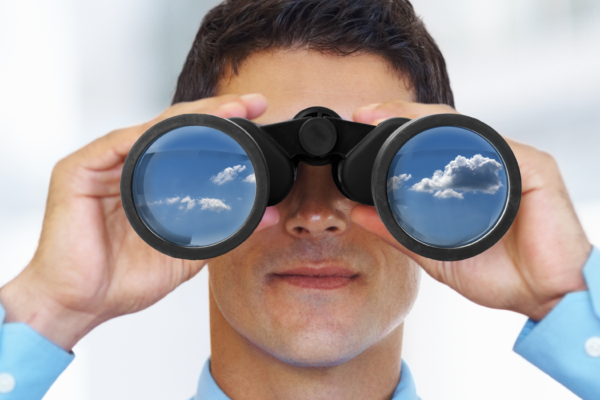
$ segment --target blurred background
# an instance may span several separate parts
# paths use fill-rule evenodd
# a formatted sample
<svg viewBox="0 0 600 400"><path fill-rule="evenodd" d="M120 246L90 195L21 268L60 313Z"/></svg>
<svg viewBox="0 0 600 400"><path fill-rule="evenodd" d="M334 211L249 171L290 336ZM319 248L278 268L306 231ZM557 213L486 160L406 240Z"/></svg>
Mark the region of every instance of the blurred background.
<svg viewBox="0 0 600 400"><path fill-rule="evenodd" d="M40 233L49 179L53 165L61 158L111 130L147 121L169 105L178 74L203 16L218 0L105 0L101 2L66 0L0 0L0 201L0 286L14 277L31 260ZM588 0L412 0L415 7L445 54L459 111L485 121L505 135L547 151L557 159L582 222L592 242L600 246L600 186L593 177L600 164L600 1ZM75 346L76 359L48 393L45 400L156 399L188 399L194 394L199 372L209 353L207 270L146 311L105 323ZM413 370L419 393L425 400L574 399L578 398L511 351L526 317L477 306L425 275L417 303L407 322L403 356Z"/></svg>

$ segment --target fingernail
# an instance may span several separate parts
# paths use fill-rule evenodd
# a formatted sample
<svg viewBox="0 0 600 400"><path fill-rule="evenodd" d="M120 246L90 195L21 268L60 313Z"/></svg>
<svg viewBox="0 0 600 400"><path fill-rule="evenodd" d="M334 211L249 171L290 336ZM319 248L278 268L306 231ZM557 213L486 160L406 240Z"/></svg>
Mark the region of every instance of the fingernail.
<svg viewBox="0 0 600 400"><path fill-rule="evenodd" d="M372 110L378 107L382 103L375 103L362 107L358 108L361 110L363 110L367 111Z"/></svg>
<svg viewBox="0 0 600 400"><path fill-rule="evenodd" d="M240 96L241 101L242 100L249 101L253 101L257 99L263 99L264 97L262 94L258 93L249 93L251 94L247 94Z"/></svg>
<svg viewBox="0 0 600 400"><path fill-rule="evenodd" d="M246 108L241 103L237 102L231 102L229 103L225 103L218 107L217 112L221 114L221 116L225 118L236 117L246 117Z"/></svg>
<svg viewBox="0 0 600 400"><path fill-rule="evenodd" d="M237 102L230 102L221 105L217 108L220 110L228 110L237 109L243 106Z"/></svg>

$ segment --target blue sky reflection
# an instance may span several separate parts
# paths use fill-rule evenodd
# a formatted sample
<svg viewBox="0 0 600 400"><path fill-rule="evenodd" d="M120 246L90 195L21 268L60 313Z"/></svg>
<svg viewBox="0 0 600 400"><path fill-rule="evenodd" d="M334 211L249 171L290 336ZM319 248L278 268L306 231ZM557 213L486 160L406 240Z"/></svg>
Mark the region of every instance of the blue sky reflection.
<svg viewBox="0 0 600 400"><path fill-rule="evenodd" d="M253 166L241 146L234 139L219 131L208 127L191 126L176 129L162 136L150 145L138 161L134 175L133 191L135 204L141 218L152 231L165 240L182 246L193 247L207 246L221 241L235 233L248 217L254 203L256 191L256 184Z"/></svg>
<svg viewBox="0 0 600 400"><path fill-rule="evenodd" d="M492 145L484 138L472 131L456 127L437 127L423 132L409 140L398 152L389 170L387 184L389 201L396 220L405 231L419 241L436 247L449 248L464 246L484 236L496 223L504 210L508 192L506 169L500 156Z"/></svg>

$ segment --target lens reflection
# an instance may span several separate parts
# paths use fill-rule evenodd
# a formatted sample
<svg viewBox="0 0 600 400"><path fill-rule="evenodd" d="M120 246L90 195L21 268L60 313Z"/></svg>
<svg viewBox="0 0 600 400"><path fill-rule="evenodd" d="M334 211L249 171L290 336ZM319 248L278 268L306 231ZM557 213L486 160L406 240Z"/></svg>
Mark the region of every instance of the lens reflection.
<svg viewBox="0 0 600 400"><path fill-rule="evenodd" d="M165 134L152 143L138 160L133 176L133 195L137 212L148 228L161 238L177 245L189 247L198 247L207 246L221 241L235 233L243 224L249 215L254 203L256 192L254 169L245 151L234 139L222 132L208 127L190 126L176 129Z"/></svg>
<svg viewBox="0 0 600 400"><path fill-rule="evenodd" d="M437 127L423 132L410 139L397 153L388 172L387 182L388 198L394 217L403 230L416 239L428 245L443 248L454 248L467 245L486 235L496 224L503 212L507 201L508 189L506 169L501 157L492 145L480 135L470 130L457 127Z"/></svg>

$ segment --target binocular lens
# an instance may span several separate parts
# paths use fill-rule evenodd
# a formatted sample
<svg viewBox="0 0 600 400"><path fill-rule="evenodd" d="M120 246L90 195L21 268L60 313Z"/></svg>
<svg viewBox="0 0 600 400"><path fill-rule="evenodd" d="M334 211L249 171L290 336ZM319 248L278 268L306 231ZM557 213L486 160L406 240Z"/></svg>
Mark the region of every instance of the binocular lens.
<svg viewBox="0 0 600 400"><path fill-rule="evenodd" d="M387 196L394 218L406 233L422 243L439 248L456 248L470 244L482 238L494 228L505 210L508 199L508 181L506 167L501 156L490 142L475 132L465 128L450 126L442 126L423 131L410 139L399 149L390 166L387 178Z"/></svg>
<svg viewBox="0 0 600 400"><path fill-rule="evenodd" d="M414 119L392 118L375 127L344 120L328 109L315 107L302 111L294 120L261 126L242 118L225 119L206 114L183 114L160 121L145 132L132 147L124 163L120 188L124 212L136 233L153 248L169 256L193 260L205 260L222 255L242 244L256 230L268 206L278 205L290 192L296 179L296 166L300 163L316 166L332 164L333 180L339 189L348 199L367 205L374 205L388 232L404 247L424 257L446 261L462 260L482 253L498 242L509 229L518 212L521 196L521 180L517 161L507 142L489 126L473 118L457 114L437 114ZM324 155L304 139L319 139L326 136L328 144Z"/></svg>
<svg viewBox="0 0 600 400"><path fill-rule="evenodd" d="M246 221L252 210L256 195L256 182L254 168L244 149L230 136L216 129L200 126L186 126L169 131L154 141L140 156L135 167L132 184L133 200L138 214L145 225L159 238L183 247L204 247L223 241L235 233Z"/></svg>

